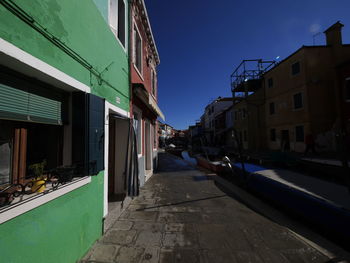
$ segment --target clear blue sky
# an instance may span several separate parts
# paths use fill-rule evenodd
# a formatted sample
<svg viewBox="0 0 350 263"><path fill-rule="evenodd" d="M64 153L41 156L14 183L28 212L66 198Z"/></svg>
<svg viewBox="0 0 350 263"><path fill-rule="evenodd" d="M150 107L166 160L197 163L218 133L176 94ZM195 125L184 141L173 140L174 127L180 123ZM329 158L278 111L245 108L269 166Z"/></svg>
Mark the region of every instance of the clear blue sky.
<svg viewBox="0 0 350 263"><path fill-rule="evenodd" d="M166 117L166 122L178 129L184 129L199 119L209 101L220 96L231 96L229 77L235 67L244 59L252 59L256 58L273 59L280 55L280 61L303 45L312 45L313 41L312 35L318 32L322 32L335 22L339 20L345 25L343 29L343 43L350 43L350 0L252 0L248 1L228 0L211 1L207 0L146 0L148 12L161 61L158 71L158 77L159 91L158 95L159 105ZM316 44L325 44L325 39L323 35L316 37Z"/></svg>

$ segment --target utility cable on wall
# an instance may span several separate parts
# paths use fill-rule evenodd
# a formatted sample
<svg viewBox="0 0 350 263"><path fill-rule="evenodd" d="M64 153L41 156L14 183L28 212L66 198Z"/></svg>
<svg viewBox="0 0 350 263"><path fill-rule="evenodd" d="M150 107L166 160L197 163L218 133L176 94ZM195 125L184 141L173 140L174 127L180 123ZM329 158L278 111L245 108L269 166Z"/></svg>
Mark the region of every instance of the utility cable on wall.
<svg viewBox="0 0 350 263"><path fill-rule="evenodd" d="M101 73L90 64L89 62L68 46L53 34L50 32L25 11L15 3L11 0L0 0L0 4L1 4L9 11L36 31L61 50L80 64L85 68L93 75L97 78L99 84L105 83L108 86L112 88L120 94L126 98L130 98L120 91L106 80L102 78L102 73L108 69L108 68L113 62L102 71Z"/></svg>

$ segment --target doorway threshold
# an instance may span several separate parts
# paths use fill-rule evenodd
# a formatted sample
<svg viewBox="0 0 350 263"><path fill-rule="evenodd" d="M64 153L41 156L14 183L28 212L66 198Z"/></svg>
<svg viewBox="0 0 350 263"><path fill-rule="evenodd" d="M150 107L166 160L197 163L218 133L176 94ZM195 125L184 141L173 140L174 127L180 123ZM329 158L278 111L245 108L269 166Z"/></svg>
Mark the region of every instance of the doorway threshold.
<svg viewBox="0 0 350 263"><path fill-rule="evenodd" d="M122 201L108 202L108 213L106 217L104 218L103 227L103 231L104 233L109 229L111 228L114 222L117 218L119 218L122 213L129 205L132 199L129 197L127 197Z"/></svg>
<svg viewBox="0 0 350 263"><path fill-rule="evenodd" d="M145 170L145 181L146 181L153 175L153 171L151 170Z"/></svg>

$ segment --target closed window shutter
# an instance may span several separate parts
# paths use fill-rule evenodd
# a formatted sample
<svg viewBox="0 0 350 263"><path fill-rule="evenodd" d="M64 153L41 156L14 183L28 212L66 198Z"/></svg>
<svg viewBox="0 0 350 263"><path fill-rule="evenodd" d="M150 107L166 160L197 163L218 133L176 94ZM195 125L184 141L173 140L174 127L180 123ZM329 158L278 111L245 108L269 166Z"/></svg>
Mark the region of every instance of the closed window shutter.
<svg viewBox="0 0 350 263"><path fill-rule="evenodd" d="M26 121L28 116L28 92L6 86L7 85L0 84L0 119L9 119L22 121Z"/></svg>
<svg viewBox="0 0 350 263"><path fill-rule="evenodd" d="M104 99L92 94L87 94L80 92L76 92L72 94L72 103L73 107L72 116L72 159L74 164L82 170L78 172L83 176L88 175L97 175L100 171L104 170L104 124L105 110L104 106L105 102Z"/></svg>
<svg viewBox="0 0 350 263"><path fill-rule="evenodd" d="M89 165L89 175L97 175L100 171L104 170L104 124L105 109L104 107L105 103L104 99L92 94L88 94L88 140Z"/></svg>
<svg viewBox="0 0 350 263"><path fill-rule="evenodd" d="M0 118L5 119L21 121L29 121L48 124L62 125L62 101L48 98L43 96L37 95L32 93L27 90L16 89L0 83Z"/></svg>

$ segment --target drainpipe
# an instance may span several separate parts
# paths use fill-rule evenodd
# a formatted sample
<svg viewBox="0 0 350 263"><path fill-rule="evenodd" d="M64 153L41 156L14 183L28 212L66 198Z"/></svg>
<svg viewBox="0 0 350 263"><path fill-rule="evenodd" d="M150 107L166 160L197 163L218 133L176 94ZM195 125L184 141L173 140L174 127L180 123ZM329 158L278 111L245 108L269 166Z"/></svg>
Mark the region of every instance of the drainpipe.
<svg viewBox="0 0 350 263"><path fill-rule="evenodd" d="M128 47L128 62L129 72L128 76L129 80L129 91L130 101L129 105L130 111L130 119L133 119L133 92L132 87L131 70L132 62L131 64L132 54L132 47L131 49L132 43L132 29L133 31L132 24L132 13L133 0L129 0L128 3Z"/></svg>

